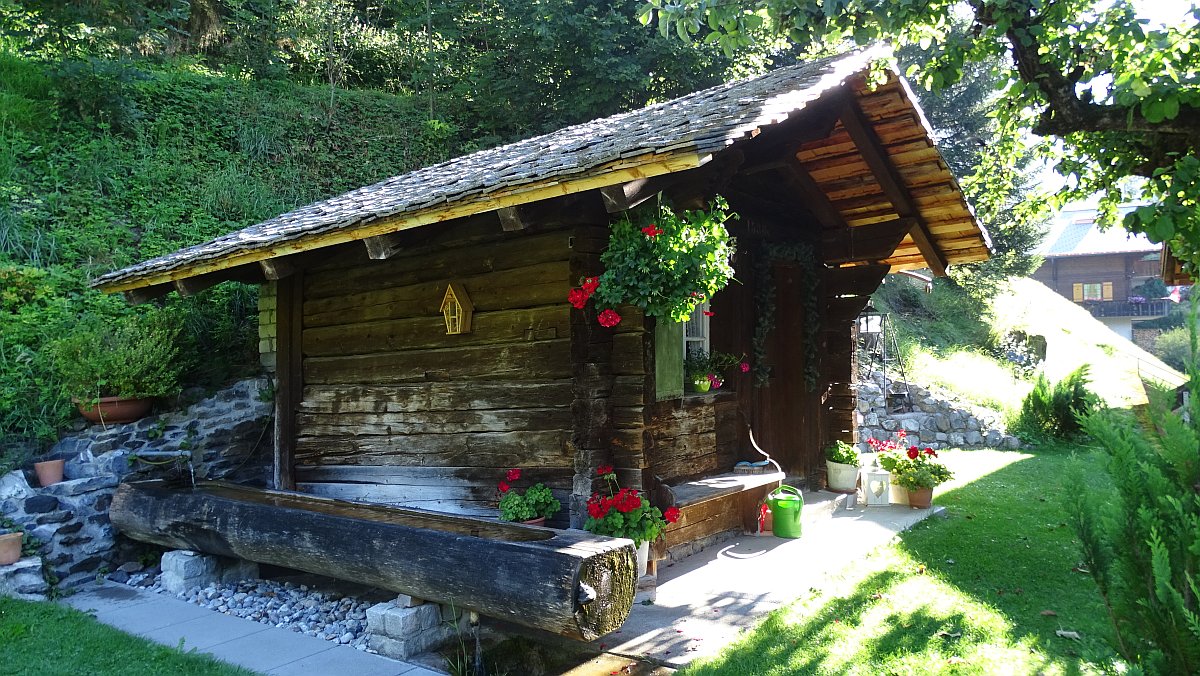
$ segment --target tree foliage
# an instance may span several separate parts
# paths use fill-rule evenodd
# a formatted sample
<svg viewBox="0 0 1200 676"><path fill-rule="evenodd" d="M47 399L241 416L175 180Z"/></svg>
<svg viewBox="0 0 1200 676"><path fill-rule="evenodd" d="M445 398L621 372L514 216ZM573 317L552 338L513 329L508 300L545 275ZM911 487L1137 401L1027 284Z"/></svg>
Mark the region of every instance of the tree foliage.
<svg viewBox="0 0 1200 676"><path fill-rule="evenodd" d="M1174 392L1153 388L1145 421L1125 412L1110 411L1091 414L1082 420L1084 430L1096 440L1108 455L1107 469L1112 482L1102 487L1086 486L1078 473L1069 481L1065 496L1073 527L1080 541L1085 565L1097 584L1114 630L1114 642L1120 654L1145 674L1193 674L1200 671L1200 498L1200 371L1196 367L1196 335L1192 328L1188 370L1191 398L1186 417L1171 411L1175 403Z"/></svg>
<svg viewBox="0 0 1200 676"><path fill-rule="evenodd" d="M1007 195L1003 171L1028 148L1050 162L1066 181L1057 198L1064 201L1101 193L1103 218L1115 221L1117 204L1136 197L1149 203L1125 216L1124 227L1168 243L1182 261L1200 265L1200 54L1200 9L1192 6L1167 27L1153 26L1138 17L1130 0L1062 0L1002 0L865 2L860 0L737 0L715 3L704 0L650 0L643 7L643 21L657 20L661 33L711 42L730 50L767 35L783 35L797 45L860 45L886 39L931 50L930 59L908 67L908 73L935 92L961 81L973 63L987 63L1001 89L994 113L1001 133L975 178L988 186L983 195L1000 206ZM950 30L960 16L969 23L965 33Z"/></svg>

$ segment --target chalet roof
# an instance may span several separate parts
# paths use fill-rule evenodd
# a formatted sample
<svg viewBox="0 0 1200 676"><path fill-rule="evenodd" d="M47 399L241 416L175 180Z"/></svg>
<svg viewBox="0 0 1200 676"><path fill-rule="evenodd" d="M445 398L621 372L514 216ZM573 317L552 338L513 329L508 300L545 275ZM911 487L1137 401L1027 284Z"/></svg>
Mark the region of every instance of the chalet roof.
<svg viewBox="0 0 1200 676"><path fill-rule="evenodd" d="M552 133L453 159L310 204L245 229L101 276L92 284L110 293L160 285L168 288L172 282L296 253L536 201L699 167L720 151L810 107L822 95L856 81L859 98L869 94L862 84L872 62L891 55L886 48L872 48L775 70L756 77L721 85L667 102L569 127ZM936 172L900 172L922 184L907 188L934 188L928 220L932 226L945 219L944 235L924 233L924 239L947 239L943 264L980 260L988 256L987 236L971 214L953 177L933 146L928 125L897 73L889 72L889 84L904 91L885 96L883 116L907 130L900 140L910 146L914 140L931 154L916 158ZM905 238L903 255L889 263L895 268L925 266L910 237ZM924 214L885 214L878 209L855 222L846 211L845 226ZM881 123L878 111L867 111L868 124ZM885 151L904 153L906 146L893 148L884 137ZM886 198L876 189L875 201Z"/></svg>
<svg viewBox="0 0 1200 676"><path fill-rule="evenodd" d="M1130 233L1118 225L1102 229L1097 223L1097 209L1085 206L1065 209L1059 212L1051 222L1047 235L1036 252L1047 258L1129 253L1158 253L1162 246L1152 242L1143 234ZM1122 215L1136 207L1131 204L1119 210Z"/></svg>

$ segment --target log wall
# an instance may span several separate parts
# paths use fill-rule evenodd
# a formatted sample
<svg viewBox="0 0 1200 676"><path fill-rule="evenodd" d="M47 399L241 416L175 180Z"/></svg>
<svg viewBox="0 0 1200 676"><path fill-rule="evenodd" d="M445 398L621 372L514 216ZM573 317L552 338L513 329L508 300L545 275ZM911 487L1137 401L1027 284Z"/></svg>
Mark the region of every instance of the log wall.
<svg viewBox="0 0 1200 676"><path fill-rule="evenodd" d="M298 489L333 497L375 501L458 513L495 514L497 482L511 466L528 470L519 487L543 480L566 505L575 473L572 364L572 310L565 300L571 279L576 232L567 228L504 233L495 217L455 221L431 232L415 233L387 260L371 260L361 243L339 247L330 258L304 272L302 321L303 387L296 415L295 465ZM439 307L449 282L461 283L475 307L471 333L447 336Z"/></svg>

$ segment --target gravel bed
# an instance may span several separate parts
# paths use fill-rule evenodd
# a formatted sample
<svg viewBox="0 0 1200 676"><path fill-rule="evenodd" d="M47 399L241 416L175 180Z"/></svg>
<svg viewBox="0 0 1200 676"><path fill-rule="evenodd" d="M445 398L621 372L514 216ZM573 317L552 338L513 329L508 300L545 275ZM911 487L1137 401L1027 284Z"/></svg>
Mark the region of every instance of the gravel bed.
<svg viewBox="0 0 1200 676"><path fill-rule="evenodd" d="M366 611L372 604L346 595L324 592L304 584L266 580L250 580L234 583L220 583L190 589L177 597L194 604L226 614L251 620L367 651L367 632ZM161 587L161 572L157 567L135 572L127 565L110 575L109 579L129 585L146 588L161 593L168 593Z"/></svg>

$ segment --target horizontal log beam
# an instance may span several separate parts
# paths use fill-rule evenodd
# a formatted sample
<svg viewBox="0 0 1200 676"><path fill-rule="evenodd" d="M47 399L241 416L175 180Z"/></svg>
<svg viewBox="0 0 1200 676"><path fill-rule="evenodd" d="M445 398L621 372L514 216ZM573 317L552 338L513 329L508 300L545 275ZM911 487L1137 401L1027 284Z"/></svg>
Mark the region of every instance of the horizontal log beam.
<svg viewBox="0 0 1200 676"><path fill-rule="evenodd" d="M172 486L159 480L120 484L109 511L113 524L127 536L146 542L281 566L383 588L581 640L591 640L619 628L631 609L636 581L633 542L572 530L553 530L424 511L340 501L293 492L256 489L217 482ZM498 574L479 574L483 565Z"/></svg>
<svg viewBox="0 0 1200 676"><path fill-rule="evenodd" d="M877 223L834 230L826 230L823 234L822 252L825 264L835 264L854 262L876 262L892 256L904 238L916 226L916 220L911 218L902 218Z"/></svg>

